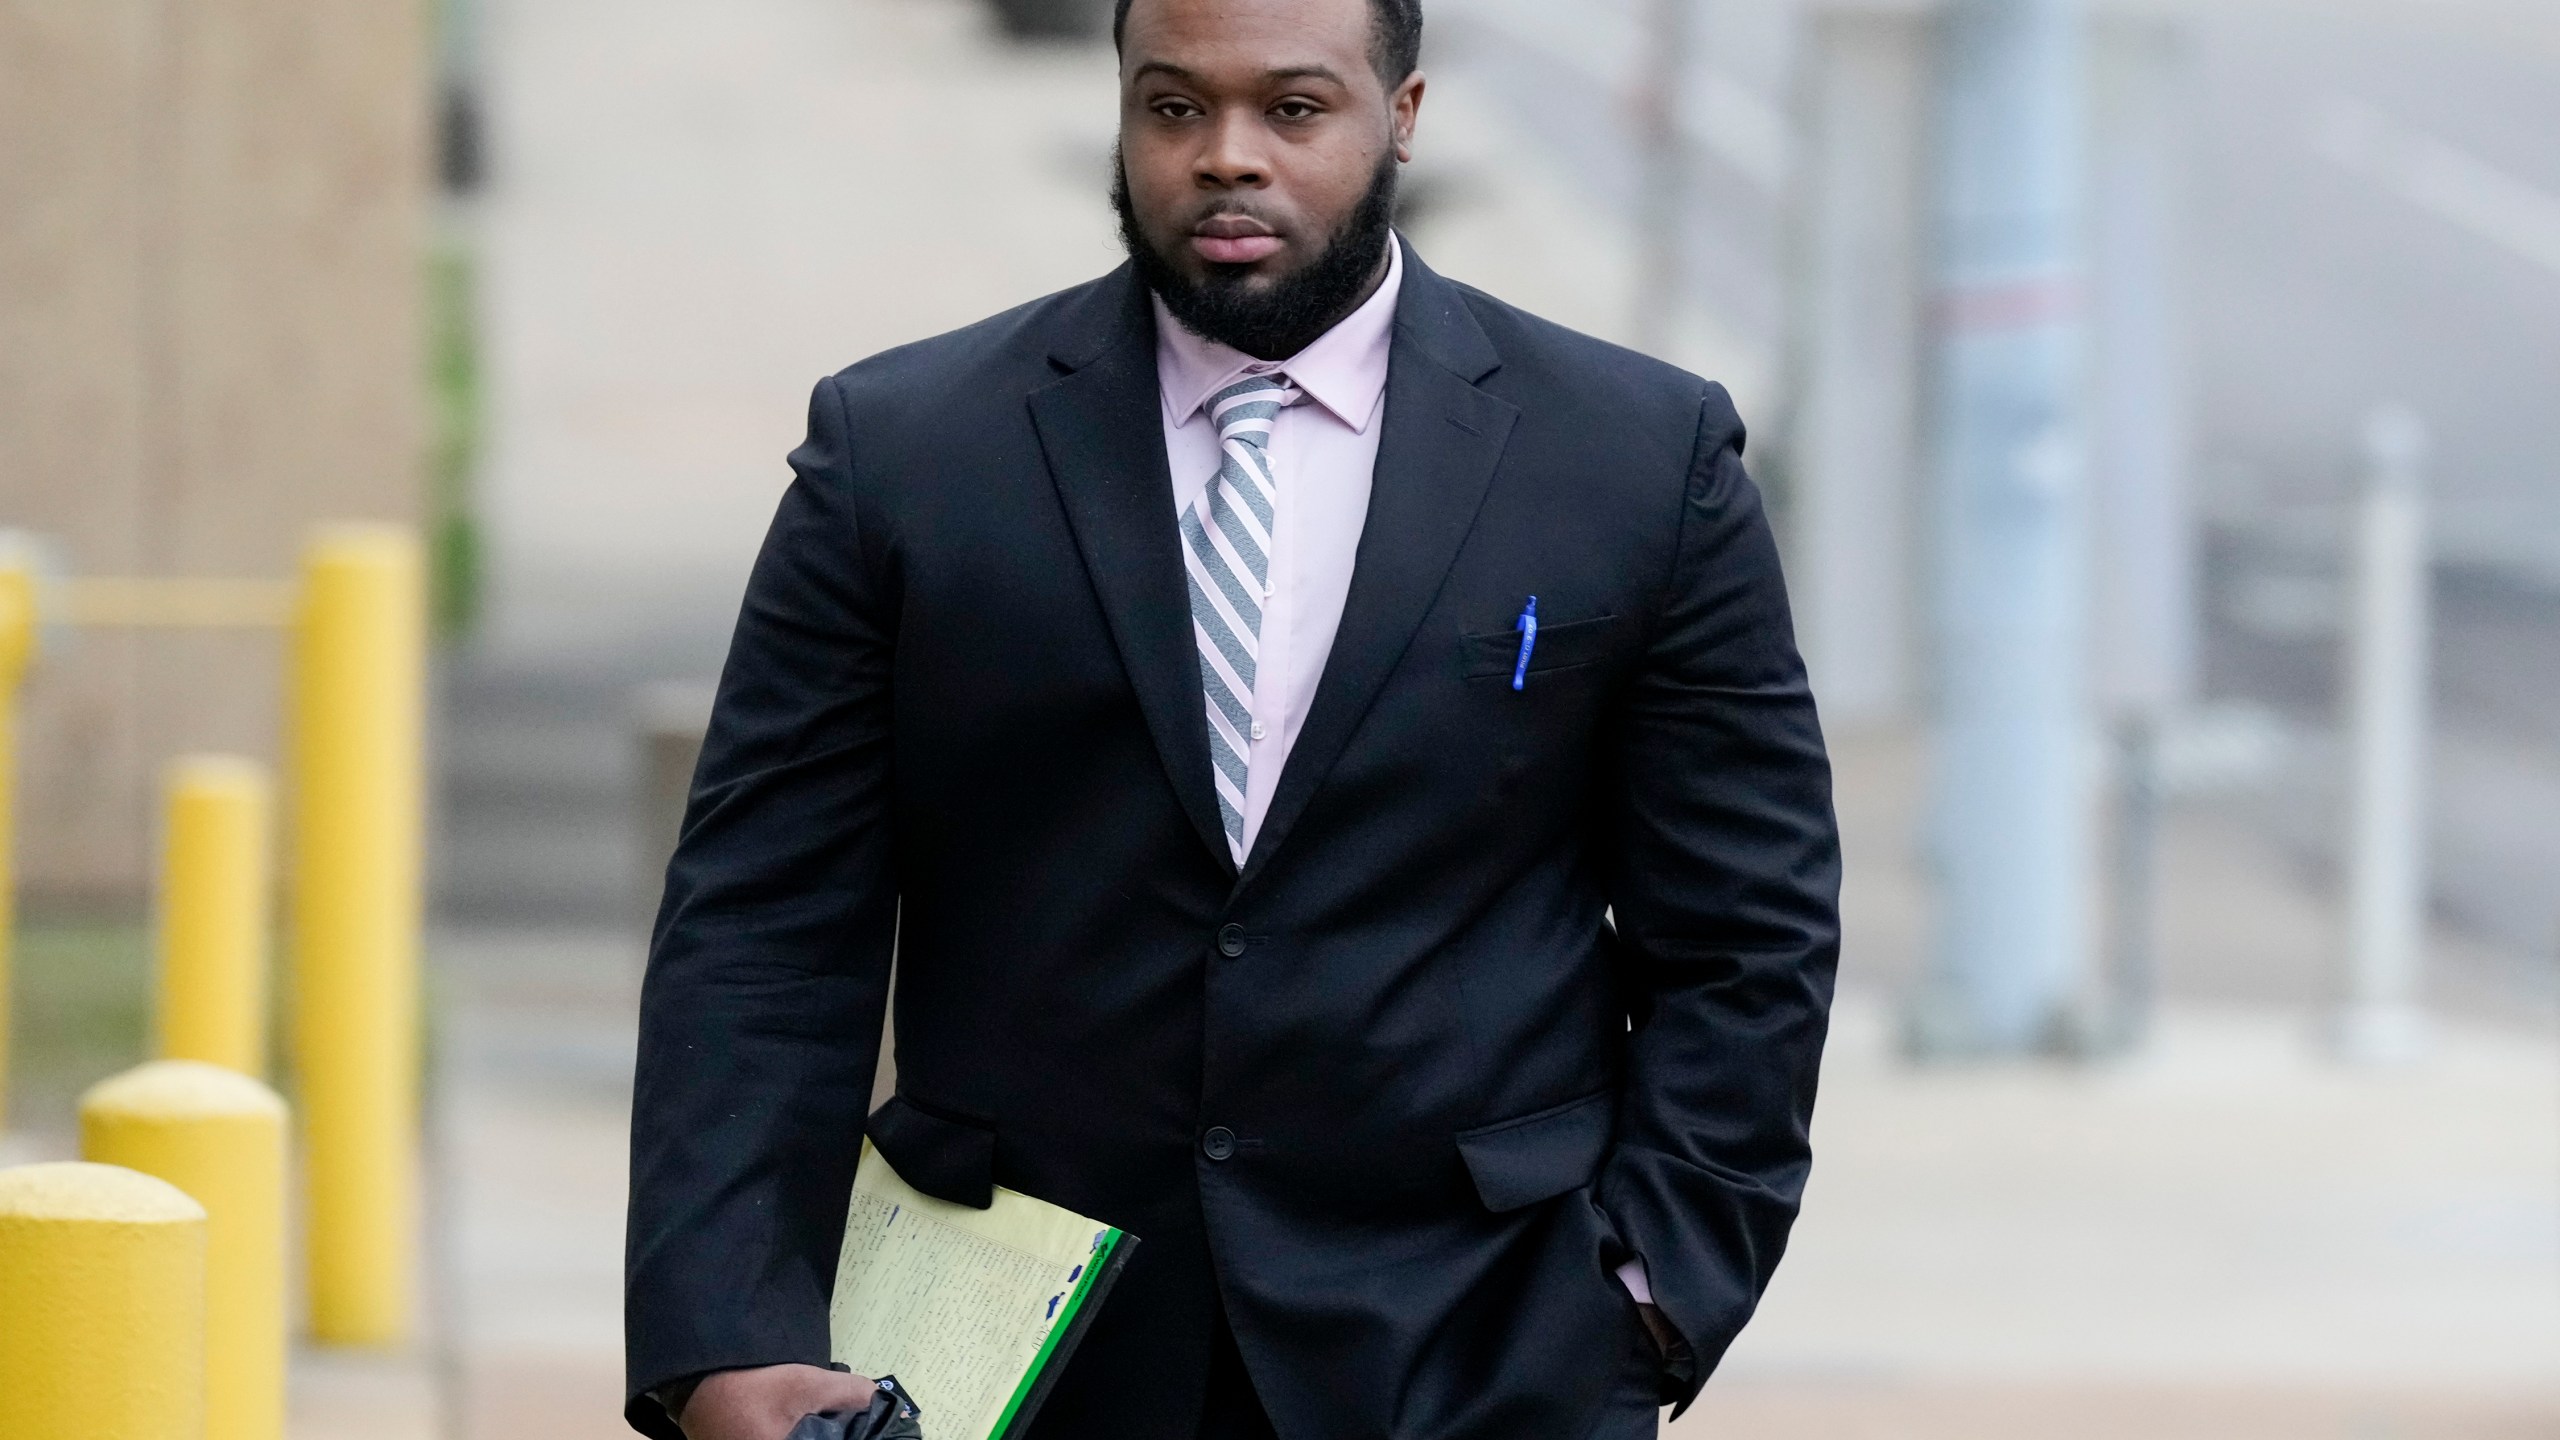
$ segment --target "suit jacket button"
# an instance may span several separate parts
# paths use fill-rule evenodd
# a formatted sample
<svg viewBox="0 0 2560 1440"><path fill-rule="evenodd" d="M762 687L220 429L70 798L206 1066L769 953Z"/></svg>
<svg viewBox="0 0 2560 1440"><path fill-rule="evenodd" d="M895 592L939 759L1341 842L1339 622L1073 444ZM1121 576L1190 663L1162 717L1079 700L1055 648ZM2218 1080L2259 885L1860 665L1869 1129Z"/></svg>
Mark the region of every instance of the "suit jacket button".
<svg viewBox="0 0 2560 1440"><path fill-rule="evenodd" d="M1217 946L1220 953L1229 958L1236 958L1243 955L1247 947L1247 938L1241 925L1230 924L1225 926L1218 932Z"/></svg>
<svg viewBox="0 0 2560 1440"><path fill-rule="evenodd" d="M1224 1162L1234 1155L1236 1148L1236 1136L1227 1127L1219 1126L1207 1129L1202 1139L1202 1151L1208 1159L1215 1162Z"/></svg>

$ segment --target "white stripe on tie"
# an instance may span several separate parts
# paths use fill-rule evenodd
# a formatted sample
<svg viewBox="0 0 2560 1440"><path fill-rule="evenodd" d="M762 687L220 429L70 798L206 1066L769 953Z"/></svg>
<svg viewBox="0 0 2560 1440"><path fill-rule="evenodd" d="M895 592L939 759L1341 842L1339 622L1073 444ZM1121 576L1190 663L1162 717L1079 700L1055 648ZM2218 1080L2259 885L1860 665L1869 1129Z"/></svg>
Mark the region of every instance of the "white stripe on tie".
<svg viewBox="0 0 2560 1440"><path fill-rule="evenodd" d="M1221 464L1217 476L1181 519L1196 644L1200 654L1214 779L1224 831L1232 845L1240 844L1250 756L1251 717L1276 497L1268 447L1278 415L1301 395L1280 376L1249 376L1212 396L1206 410L1221 431Z"/></svg>

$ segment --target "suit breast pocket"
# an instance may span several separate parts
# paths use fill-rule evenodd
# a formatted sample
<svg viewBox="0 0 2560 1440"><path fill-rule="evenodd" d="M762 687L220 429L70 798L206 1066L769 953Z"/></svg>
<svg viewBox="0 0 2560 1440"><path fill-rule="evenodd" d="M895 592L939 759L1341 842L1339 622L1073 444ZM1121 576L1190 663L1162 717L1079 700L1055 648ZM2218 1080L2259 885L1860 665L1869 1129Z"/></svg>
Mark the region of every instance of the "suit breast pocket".
<svg viewBox="0 0 2560 1440"><path fill-rule="evenodd" d="M1614 614L1539 627L1527 671L1531 675L1589 667L1614 656L1626 630L1625 622ZM1486 633L1469 633L1461 636L1463 672L1468 680L1514 675L1522 638L1517 629Z"/></svg>

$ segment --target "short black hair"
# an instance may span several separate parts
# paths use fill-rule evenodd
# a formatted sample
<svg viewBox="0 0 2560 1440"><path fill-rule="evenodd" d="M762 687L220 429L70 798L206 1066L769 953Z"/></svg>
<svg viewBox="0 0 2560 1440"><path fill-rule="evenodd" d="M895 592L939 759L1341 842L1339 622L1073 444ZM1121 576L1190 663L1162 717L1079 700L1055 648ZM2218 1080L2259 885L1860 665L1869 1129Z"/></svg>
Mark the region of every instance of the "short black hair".
<svg viewBox="0 0 2560 1440"><path fill-rule="evenodd" d="M1370 0L1373 22L1371 57L1373 67L1386 86L1392 89L1419 69L1423 30L1422 0ZM1121 45L1133 0L1116 0L1113 27L1115 49Z"/></svg>

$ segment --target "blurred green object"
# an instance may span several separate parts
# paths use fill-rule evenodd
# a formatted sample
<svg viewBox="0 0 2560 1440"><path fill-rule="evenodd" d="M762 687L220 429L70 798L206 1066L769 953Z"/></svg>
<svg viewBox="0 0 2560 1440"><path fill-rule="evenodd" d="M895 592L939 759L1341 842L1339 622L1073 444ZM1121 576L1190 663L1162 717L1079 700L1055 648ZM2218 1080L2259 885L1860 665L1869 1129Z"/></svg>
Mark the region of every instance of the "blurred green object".
<svg viewBox="0 0 2560 1440"><path fill-rule="evenodd" d="M12 1128L69 1131L78 1094L89 1084L144 1060L149 1043L152 965L149 927L139 919L94 918L29 921L22 924L16 949Z"/></svg>
<svg viewBox="0 0 2560 1440"><path fill-rule="evenodd" d="M478 621L483 577L480 535L474 506L476 473L481 449L483 392L476 318L476 268L461 243L449 240L438 247L429 260L429 351L432 425L430 467L429 557L431 618L437 638L450 640L468 635Z"/></svg>

